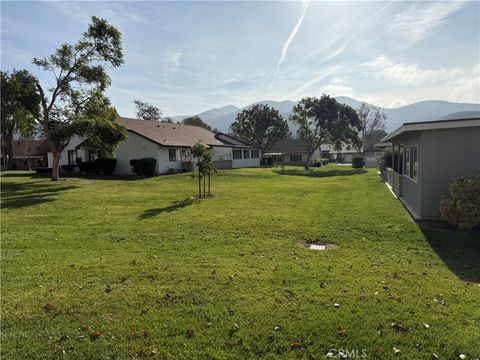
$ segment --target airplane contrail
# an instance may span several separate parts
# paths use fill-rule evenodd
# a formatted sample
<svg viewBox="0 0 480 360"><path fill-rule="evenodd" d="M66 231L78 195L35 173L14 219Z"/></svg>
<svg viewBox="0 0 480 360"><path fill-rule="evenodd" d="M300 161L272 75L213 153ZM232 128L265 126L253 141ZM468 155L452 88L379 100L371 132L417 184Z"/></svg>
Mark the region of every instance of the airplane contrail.
<svg viewBox="0 0 480 360"><path fill-rule="evenodd" d="M282 48L281 55L277 63L276 69L275 70L272 75L272 77L276 76L279 71L281 65L285 59L287 55L289 46L290 46L300 27L306 14L309 4L310 0L304 0L302 3L302 7L300 16L296 24Z"/></svg>

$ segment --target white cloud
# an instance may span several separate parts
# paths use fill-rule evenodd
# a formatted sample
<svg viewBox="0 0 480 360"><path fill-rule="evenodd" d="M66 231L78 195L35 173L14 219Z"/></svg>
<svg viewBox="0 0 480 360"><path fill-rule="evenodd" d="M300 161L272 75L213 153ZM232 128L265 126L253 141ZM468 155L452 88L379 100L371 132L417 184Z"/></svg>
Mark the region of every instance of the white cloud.
<svg viewBox="0 0 480 360"><path fill-rule="evenodd" d="M183 56L183 52L179 50L173 50L169 48L167 48L165 56L163 62L162 70L164 79L164 81L167 85L169 82L169 75L179 69L181 60Z"/></svg>
<svg viewBox="0 0 480 360"><path fill-rule="evenodd" d="M395 63L381 55L368 64L370 67L377 71L374 77L383 78L388 80L383 87L387 90L382 92L376 91L372 95L389 107L395 107L424 100L431 100L433 99L460 102L480 103L480 66L478 63L474 65L462 67L433 69L423 68L415 64Z"/></svg>
<svg viewBox="0 0 480 360"><path fill-rule="evenodd" d="M77 2L55 1L49 1L45 3L53 7L74 20L82 24L90 21L91 16L94 15L98 17L107 19L108 21L117 26L125 26L130 24L135 25L145 23L147 20L146 16L135 8L131 6L127 7L120 3L108 2L102 2L98 4L93 2Z"/></svg>
<svg viewBox="0 0 480 360"><path fill-rule="evenodd" d="M388 108L396 108L404 106L409 104L406 100L402 99L395 99L389 104Z"/></svg>
<svg viewBox="0 0 480 360"><path fill-rule="evenodd" d="M387 28L390 33L395 37L400 37L394 43L400 47L407 47L429 36L434 28L443 23L449 15L458 9L462 6L462 2L458 1L443 1L439 2L431 3L430 2L415 4L410 6L400 13L396 15Z"/></svg>
<svg viewBox="0 0 480 360"><path fill-rule="evenodd" d="M296 98L299 94L300 96L304 95L305 91L307 90L314 85L325 78L331 75L337 70L336 66L330 68L325 72L316 76L299 87L286 95L286 98Z"/></svg>
<svg viewBox="0 0 480 360"><path fill-rule="evenodd" d="M450 101L468 101L474 103L480 103L480 64L477 64L471 71L467 72L462 76L452 81L449 87L451 91L448 97Z"/></svg>
<svg viewBox="0 0 480 360"><path fill-rule="evenodd" d="M458 77L463 72L459 69L455 68L426 69L420 67L416 64L396 63L391 61L383 55L380 55L371 62L368 65L378 72L374 75L378 77L383 77L396 83L402 85L406 85L432 83L453 79Z"/></svg>
<svg viewBox="0 0 480 360"><path fill-rule="evenodd" d="M325 94L335 97L340 96L355 97L355 91L351 86L341 83L337 83L333 82L329 84L320 88L320 94L318 95Z"/></svg>

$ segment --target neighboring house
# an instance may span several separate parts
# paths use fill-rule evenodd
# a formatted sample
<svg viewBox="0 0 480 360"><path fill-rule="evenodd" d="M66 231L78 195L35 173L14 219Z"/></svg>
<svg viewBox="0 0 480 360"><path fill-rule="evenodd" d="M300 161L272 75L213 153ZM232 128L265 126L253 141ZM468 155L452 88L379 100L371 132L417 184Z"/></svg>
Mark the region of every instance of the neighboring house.
<svg viewBox="0 0 480 360"><path fill-rule="evenodd" d="M382 153L382 147L378 145L383 137L388 134L382 130L380 131L376 131L370 135L366 135L362 149L365 155L364 157L365 161L365 167L377 167L378 162L377 157ZM344 144L340 150L334 150L332 144L322 144L321 147L322 153L322 157L327 158L332 162L343 163L352 163L352 159L355 157L362 157L362 154L358 152L350 145Z"/></svg>
<svg viewBox="0 0 480 360"><path fill-rule="evenodd" d="M427 122L407 123L383 138L382 142L391 142L394 151L393 164L393 169L387 168L383 175L393 191L399 198L415 219L438 219L440 202L444 196L448 196L448 185L453 178L465 175L480 175L480 112L471 112L470 114L462 113L452 114L443 119Z"/></svg>
<svg viewBox="0 0 480 360"><path fill-rule="evenodd" d="M321 144L321 148L322 158L326 158L330 160L330 162L343 163L352 163L352 159L355 157L361 157L362 155L355 150L351 145L347 144L342 144L342 148L338 150L335 150L333 144Z"/></svg>
<svg viewBox="0 0 480 360"><path fill-rule="evenodd" d="M366 135L363 146L363 150L365 155L364 160L365 158L365 167L369 168L373 168L377 167L378 163L378 158L381 154L384 146L380 145L381 139L387 135L386 131L380 130L376 131L369 135Z"/></svg>
<svg viewBox="0 0 480 360"><path fill-rule="evenodd" d="M60 167L64 165L70 165L74 166L77 162L77 159L81 161L88 161L88 154L84 155L82 151L76 151L76 147L83 142L83 139L77 136L74 136L69 143L64 149L61 153L59 163ZM53 163L53 155L49 150L48 155L48 167L52 169Z"/></svg>
<svg viewBox="0 0 480 360"><path fill-rule="evenodd" d="M27 139L23 139L22 138L13 141L12 156L12 168L18 170L33 170L38 167L42 167L47 166L47 158L48 144L45 140Z"/></svg>
<svg viewBox="0 0 480 360"><path fill-rule="evenodd" d="M304 142L298 139L284 139L276 141L264 156L273 157L274 163L279 164L282 162L282 156L284 159L284 164L287 165L304 166L306 161L307 161L308 155L307 147ZM311 155L309 165L312 165L316 159L321 157L321 153L319 149L318 149Z"/></svg>
<svg viewBox="0 0 480 360"><path fill-rule="evenodd" d="M130 164L130 160L150 157L156 159L156 174L162 174L181 171L190 171L194 169L194 160L191 154L191 148L197 143L203 143L212 154L217 169L225 169L247 167L255 167L260 165L261 149L257 146L252 145L225 134L216 134L206 129L196 126L142 120L127 118L120 118L116 121L128 130L128 138L120 144L115 154L117 161L115 174L129 175L133 174ZM73 161L91 161L106 156L102 152L81 139L75 137L62 153L61 164L69 164Z"/></svg>

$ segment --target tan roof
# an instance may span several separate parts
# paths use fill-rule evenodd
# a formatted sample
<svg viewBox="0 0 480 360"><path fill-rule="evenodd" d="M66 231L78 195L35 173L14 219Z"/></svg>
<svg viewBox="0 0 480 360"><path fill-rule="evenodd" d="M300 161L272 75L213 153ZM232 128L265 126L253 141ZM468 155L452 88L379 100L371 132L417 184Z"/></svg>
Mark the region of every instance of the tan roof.
<svg viewBox="0 0 480 360"><path fill-rule="evenodd" d="M117 119L117 123L125 126L127 130L150 140L162 146L191 147L197 143L202 143L208 146L224 146L224 144L215 138L215 134L209 130L196 126L185 125L135 119L122 117Z"/></svg>
<svg viewBox="0 0 480 360"><path fill-rule="evenodd" d="M13 141L12 156L14 158L39 157L43 157L47 152L49 148L49 144L48 144L47 140L41 139L22 139Z"/></svg>
<svg viewBox="0 0 480 360"><path fill-rule="evenodd" d="M274 153L304 153L308 152L306 144L302 141L298 139L281 139L274 143L269 152Z"/></svg>

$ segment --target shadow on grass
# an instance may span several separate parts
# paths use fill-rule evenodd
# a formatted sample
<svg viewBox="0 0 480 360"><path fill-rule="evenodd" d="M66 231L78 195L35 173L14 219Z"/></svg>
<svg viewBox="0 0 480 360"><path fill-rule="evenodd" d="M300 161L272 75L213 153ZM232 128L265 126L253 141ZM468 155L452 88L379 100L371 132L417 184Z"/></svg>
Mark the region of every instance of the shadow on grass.
<svg viewBox="0 0 480 360"><path fill-rule="evenodd" d="M361 168L359 169L353 169L343 170L339 169L322 171L314 170L310 170L296 169L290 170L288 169L283 171L279 170L274 170L275 173L282 175L300 176L311 177L318 177L320 178L325 177L342 176L346 176L357 175L367 173L367 170Z"/></svg>
<svg viewBox="0 0 480 360"><path fill-rule="evenodd" d="M480 228L469 232L456 230L447 224L441 222L421 221L419 225L425 237L432 248L452 272L462 281L480 283Z"/></svg>
<svg viewBox="0 0 480 360"><path fill-rule="evenodd" d="M59 179L76 179L99 180L118 180L125 181L142 180L150 177L143 176L125 175L108 175L86 174L78 174L61 174ZM17 178L46 179L51 178L51 174L47 173L26 172L22 171L17 172L10 170L7 172L1 174L0 178Z"/></svg>
<svg viewBox="0 0 480 360"><path fill-rule="evenodd" d="M21 171L17 172L10 170L7 172L2 172L0 176L0 178L48 178L52 176L49 174L42 173L38 174L34 172L29 172Z"/></svg>
<svg viewBox="0 0 480 360"><path fill-rule="evenodd" d="M59 193L78 188L77 186L69 185L61 185L58 183L49 183L47 184L43 181L34 181L36 182L20 183L12 183L2 184L2 190L1 199L2 197L1 207L5 209L17 209L54 201Z"/></svg>
<svg viewBox="0 0 480 360"><path fill-rule="evenodd" d="M141 214L139 215L139 219L142 220L154 217L162 213L169 212L173 212L189 206L193 204L195 200L191 198L187 198L185 199L180 201L176 201L174 202L170 205L166 207L160 208L154 208L146 210Z"/></svg>

